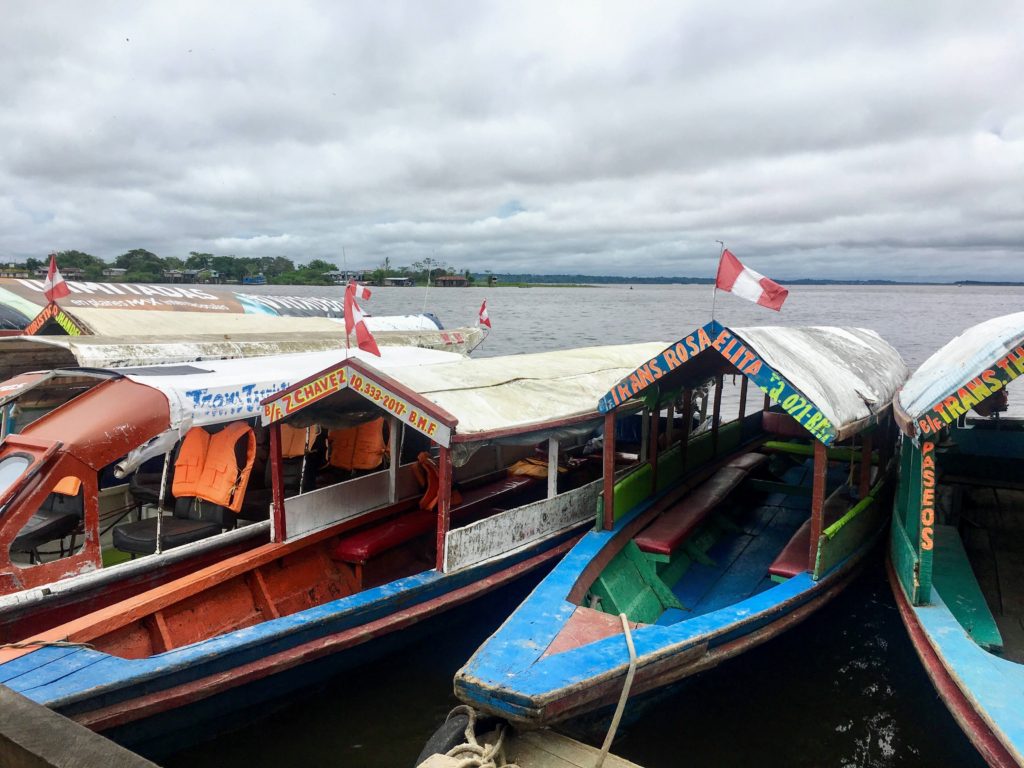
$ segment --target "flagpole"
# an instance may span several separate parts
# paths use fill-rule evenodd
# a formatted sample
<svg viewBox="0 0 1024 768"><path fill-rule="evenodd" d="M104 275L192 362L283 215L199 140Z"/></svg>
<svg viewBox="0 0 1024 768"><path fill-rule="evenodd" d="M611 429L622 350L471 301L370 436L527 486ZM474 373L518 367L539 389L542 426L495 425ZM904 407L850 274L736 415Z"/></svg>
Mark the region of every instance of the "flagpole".
<svg viewBox="0 0 1024 768"><path fill-rule="evenodd" d="M716 300L717 298L717 271L716 276L713 293L713 299L711 315L711 320L714 320ZM720 268L721 263L721 259L724 254L725 249L724 242L719 240L714 241L719 243L721 247L720 256Z"/></svg>

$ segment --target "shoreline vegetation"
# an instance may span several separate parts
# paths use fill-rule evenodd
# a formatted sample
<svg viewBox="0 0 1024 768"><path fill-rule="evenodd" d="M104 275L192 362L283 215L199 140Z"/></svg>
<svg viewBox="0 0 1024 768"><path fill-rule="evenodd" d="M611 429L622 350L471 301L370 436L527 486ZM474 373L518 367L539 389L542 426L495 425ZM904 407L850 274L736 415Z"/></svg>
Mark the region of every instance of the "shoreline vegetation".
<svg viewBox="0 0 1024 768"><path fill-rule="evenodd" d="M663 277L608 275L477 272L452 267L441 261L429 258L404 266L391 267L389 258L375 268L339 269L335 262L315 259L303 264L283 256L257 258L217 255L192 251L187 257L161 257L145 249L137 248L116 257L112 263L76 249L56 252L58 265L66 279L97 282L230 284L255 285L341 285L352 279L379 286L404 280L406 285L425 286L429 275L432 286L441 280L455 286L576 288L621 285L712 285L715 278L676 276ZM908 281L877 279L849 280L804 278L792 279L779 278L784 285L885 286L943 285L954 286L1023 286L1024 282L968 280L952 281ZM43 279L49 260L30 258L20 263L12 262L0 268L3 276Z"/></svg>

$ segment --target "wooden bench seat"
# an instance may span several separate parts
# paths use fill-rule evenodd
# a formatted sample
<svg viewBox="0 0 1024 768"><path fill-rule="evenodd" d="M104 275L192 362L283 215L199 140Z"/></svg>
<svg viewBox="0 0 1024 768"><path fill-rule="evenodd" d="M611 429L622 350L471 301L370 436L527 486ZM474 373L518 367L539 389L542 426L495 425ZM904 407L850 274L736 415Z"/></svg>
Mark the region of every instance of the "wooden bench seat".
<svg viewBox="0 0 1024 768"><path fill-rule="evenodd" d="M730 461L692 492L661 514L633 540L642 551L654 554L670 555L719 504L755 469L767 461L768 457L760 453L752 452L740 456Z"/></svg>
<svg viewBox="0 0 1024 768"><path fill-rule="evenodd" d="M373 526L343 537L331 548L331 557L340 561L355 564L365 564L372 557L435 529L437 524L437 511L414 508ZM496 481L462 492L462 502L451 510L452 519L466 516L492 506L502 497L523 491L531 486L545 482L530 476L506 476Z"/></svg>
<svg viewBox="0 0 1024 768"><path fill-rule="evenodd" d="M794 533L790 540L769 567L769 575L785 579L811 570L810 553L811 520L809 517ZM845 488L840 487L826 500L823 512L823 529L835 522L850 508L850 503L845 494Z"/></svg>

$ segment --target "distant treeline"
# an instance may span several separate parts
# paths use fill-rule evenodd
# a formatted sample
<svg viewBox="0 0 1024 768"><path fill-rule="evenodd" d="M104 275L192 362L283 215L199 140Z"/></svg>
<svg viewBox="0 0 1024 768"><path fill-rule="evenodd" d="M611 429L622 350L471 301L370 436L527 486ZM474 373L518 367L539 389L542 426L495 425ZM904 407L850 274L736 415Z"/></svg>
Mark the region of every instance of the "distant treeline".
<svg viewBox="0 0 1024 768"><path fill-rule="evenodd" d="M301 265L286 257L252 257L222 256L200 252L191 252L184 258L174 256L162 257L145 249L136 248L117 256L112 263L79 250L66 250L56 253L58 265L67 277L99 282L121 281L139 283L193 282L206 283L240 283L247 278L262 278L267 284L326 285L345 280L335 263L317 258ZM428 269L431 279L456 272L445 264L426 260L392 269L387 261L378 269L349 271L360 279L381 284L385 277L407 277L417 282L426 282ZM30 257L23 263L10 265L15 270L23 270L31 275L46 269L47 261ZM475 279L467 269L463 274L471 283Z"/></svg>
<svg viewBox="0 0 1024 768"><path fill-rule="evenodd" d="M573 274L543 274L488 273L484 275L476 274L477 278L493 277L500 283L548 284L552 283L569 284L579 283L594 284L700 284L709 285L715 282L714 278L706 277L686 277L678 276L666 277L608 276ZM888 285L911 284L898 281L877 279L865 280L798 279L794 280L780 280L786 285Z"/></svg>

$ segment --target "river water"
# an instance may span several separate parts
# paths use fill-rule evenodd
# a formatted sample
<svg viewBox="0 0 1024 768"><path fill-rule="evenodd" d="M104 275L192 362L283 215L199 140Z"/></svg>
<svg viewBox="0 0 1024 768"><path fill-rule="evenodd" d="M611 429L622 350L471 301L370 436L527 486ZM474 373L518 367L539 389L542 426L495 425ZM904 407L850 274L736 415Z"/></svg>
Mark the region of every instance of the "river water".
<svg viewBox="0 0 1024 768"><path fill-rule="evenodd" d="M885 579L881 551L843 595L790 632L684 684L620 734L613 751L650 768L857 766L971 767L984 765L932 689L906 636ZM169 768L255 768L259 766L411 766L424 742L456 702L451 691L452 674L507 615L529 584L486 600L418 645L338 678L248 727L164 760ZM615 286L588 288L496 288L436 289L378 288L363 308L375 314L419 312L425 305L451 328L474 322L484 297L495 329L475 355L486 356L635 341L674 341L709 319L712 307L711 286ZM872 328L900 350L912 370L954 335L979 321L1021 308L1024 288L917 286L913 287L802 286L793 289L782 313L777 314L723 293L718 296L715 317L727 325L844 325ZM338 296L339 288L267 287L259 292Z"/></svg>

